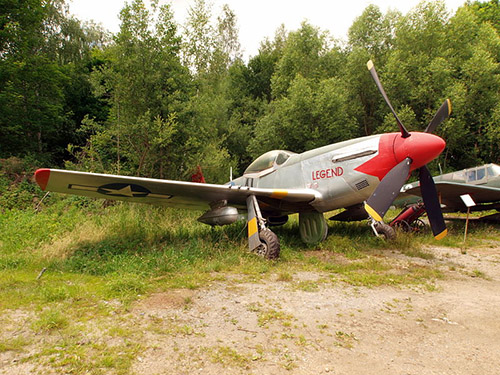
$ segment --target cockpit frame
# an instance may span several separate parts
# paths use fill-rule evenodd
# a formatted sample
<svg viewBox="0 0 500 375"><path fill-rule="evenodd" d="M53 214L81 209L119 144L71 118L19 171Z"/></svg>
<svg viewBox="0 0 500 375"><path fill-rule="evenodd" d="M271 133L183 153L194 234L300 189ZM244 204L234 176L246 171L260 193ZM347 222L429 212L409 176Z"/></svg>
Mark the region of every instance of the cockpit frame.
<svg viewBox="0 0 500 375"><path fill-rule="evenodd" d="M267 152L260 156L251 163L244 172L242 176L249 177L259 177L270 173L282 166L287 162L292 155L295 155L295 153L289 151L283 150L274 150Z"/></svg>

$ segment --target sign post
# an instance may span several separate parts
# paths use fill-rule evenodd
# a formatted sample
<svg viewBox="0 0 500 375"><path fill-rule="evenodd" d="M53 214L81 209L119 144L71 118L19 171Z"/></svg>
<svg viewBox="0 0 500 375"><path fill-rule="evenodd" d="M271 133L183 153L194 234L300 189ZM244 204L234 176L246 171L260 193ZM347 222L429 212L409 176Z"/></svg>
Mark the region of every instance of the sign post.
<svg viewBox="0 0 500 375"><path fill-rule="evenodd" d="M469 219L470 209L470 207L472 207L476 205L474 201L470 195L469 194L466 194L459 196L467 207L467 214L465 230L464 235L464 244L465 244L467 236Z"/></svg>

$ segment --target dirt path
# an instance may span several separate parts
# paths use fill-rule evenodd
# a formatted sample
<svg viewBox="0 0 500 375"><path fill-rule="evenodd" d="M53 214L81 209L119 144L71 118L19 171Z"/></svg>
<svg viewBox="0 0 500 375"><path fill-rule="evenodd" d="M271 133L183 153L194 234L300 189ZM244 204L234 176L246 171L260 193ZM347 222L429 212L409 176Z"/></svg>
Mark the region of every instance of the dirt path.
<svg viewBox="0 0 500 375"><path fill-rule="evenodd" d="M328 273L308 272L274 275L268 281L249 282L246 276L221 274L221 280L198 290L172 290L151 295L126 309L117 302L117 313L99 317L79 325L84 329L82 335L75 329L64 337L60 333L42 334L29 328L36 313L14 309L5 320L12 326L3 327L6 334L24 336L27 344L23 350L0 350L0 374L67 373L94 373L170 374L347 374L422 375L431 374L496 375L500 373L500 248L496 245L462 254L459 249L431 248L433 259L408 258L397 251L380 254L400 270L408 264L425 266L429 269L439 269L446 275L431 288L425 285L405 287L357 287L337 281ZM100 348L111 351L114 362L127 355L136 344L141 353L133 352L131 370L128 362L121 372L98 361L105 355ZM78 357L82 352L96 357L85 363L102 363L100 368L78 367ZM67 361L71 367L63 365Z"/></svg>
<svg viewBox="0 0 500 375"><path fill-rule="evenodd" d="M294 274L291 280L260 283L221 282L196 291L180 290L154 295L134 306L133 313L138 323L149 327L146 334L147 350L142 353L132 367L137 374L241 374L482 374L500 374L500 249L490 249L462 254L457 250L433 248L436 257L432 262L441 263L446 270L447 278L437 283L435 292L420 288L363 288L315 281L320 280L328 276L315 273Z"/></svg>

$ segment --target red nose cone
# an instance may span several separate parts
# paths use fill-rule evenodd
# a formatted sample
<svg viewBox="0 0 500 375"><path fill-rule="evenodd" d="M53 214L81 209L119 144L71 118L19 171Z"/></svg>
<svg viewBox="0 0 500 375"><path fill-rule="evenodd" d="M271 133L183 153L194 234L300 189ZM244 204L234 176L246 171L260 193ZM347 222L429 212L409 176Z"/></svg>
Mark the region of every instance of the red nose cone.
<svg viewBox="0 0 500 375"><path fill-rule="evenodd" d="M399 137L395 140L394 147L394 152L398 162L403 161L406 157L410 157L413 161L411 165L411 170L417 169L433 160L438 156L439 156L444 149L446 145L445 141L441 138L433 134L428 133L412 132L410 137L405 138Z"/></svg>

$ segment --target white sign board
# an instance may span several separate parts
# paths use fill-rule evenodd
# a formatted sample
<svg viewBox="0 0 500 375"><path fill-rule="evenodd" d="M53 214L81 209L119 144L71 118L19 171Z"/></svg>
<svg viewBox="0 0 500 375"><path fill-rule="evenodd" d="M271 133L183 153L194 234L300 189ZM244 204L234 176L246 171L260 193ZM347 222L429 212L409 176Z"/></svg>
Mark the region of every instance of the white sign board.
<svg viewBox="0 0 500 375"><path fill-rule="evenodd" d="M472 207L476 205L476 204L472 198L469 194L463 194L465 195L461 195L460 197L464 203L467 207Z"/></svg>

